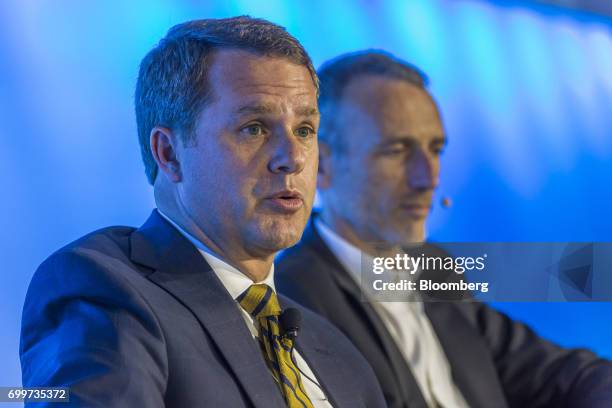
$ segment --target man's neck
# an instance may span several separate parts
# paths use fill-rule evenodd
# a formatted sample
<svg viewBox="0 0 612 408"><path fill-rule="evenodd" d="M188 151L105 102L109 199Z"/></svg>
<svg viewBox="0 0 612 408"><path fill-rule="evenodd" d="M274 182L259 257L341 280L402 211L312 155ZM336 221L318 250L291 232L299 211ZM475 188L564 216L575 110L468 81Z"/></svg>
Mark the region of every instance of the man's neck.
<svg viewBox="0 0 612 408"><path fill-rule="evenodd" d="M391 256L397 253L400 246L389 244L372 242L366 239L362 239L352 227L351 225L340 217L336 217L325 211L320 212L320 218L323 223L335 233L349 243L363 252L371 256Z"/></svg>
<svg viewBox="0 0 612 408"><path fill-rule="evenodd" d="M203 245L208 252L237 269L248 277L255 283L259 283L266 279L272 267L275 254L270 254L266 256L257 257L249 254L245 251L241 253L236 253L224 250L223 246L213 239L189 217L186 213L175 206L162 205L158 201L158 210L166 217L188 234Z"/></svg>

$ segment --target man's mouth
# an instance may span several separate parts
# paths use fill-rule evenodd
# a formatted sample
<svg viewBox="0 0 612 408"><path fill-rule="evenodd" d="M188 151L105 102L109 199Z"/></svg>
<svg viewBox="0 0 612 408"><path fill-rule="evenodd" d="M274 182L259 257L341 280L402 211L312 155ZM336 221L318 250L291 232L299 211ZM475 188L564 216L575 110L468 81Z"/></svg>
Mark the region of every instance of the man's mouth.
<svg viewBox="0 0 612 408"><path fill-rule="evenodd" d="M402 203L400 206L401 209L407 212L411 215L417 217L427 217L431 209L431 204L427 203Z"/></svg>
<svg viewBox="0 0 612 408"><path fill-rule="evenodd" d="M295 190L283 190L266 197L267 202L269 202L273 208L280 211L286 213L293 213L301 209L304 205L304 201L303 197L301 193Z"/></svg>

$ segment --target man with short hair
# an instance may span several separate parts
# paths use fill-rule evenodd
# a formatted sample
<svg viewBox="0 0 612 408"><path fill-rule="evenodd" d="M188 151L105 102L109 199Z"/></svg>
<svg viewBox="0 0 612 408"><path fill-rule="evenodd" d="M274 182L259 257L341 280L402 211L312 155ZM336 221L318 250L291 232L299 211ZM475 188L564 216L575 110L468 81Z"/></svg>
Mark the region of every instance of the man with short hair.
<svg viewBox="0 0 612 408"><path fill-rule="evenodd" d="M282 253L277 263L277 286L281 292L329 319L350 338L372 365L390 407L498 408L509 407L612 407L612 365L585 350L562 349L538 337L529 328L478 302L362 302L369 294L361 279L361 256L388 256L408 251L425 240L425 222L431 206L433 191L438 185L440 154L446 143L444 128L435 102L427 90L427 77L416 68L384 52L366 51L341 56L323 65L318 72L321 90L319 104L321 115L318 184L321 206L320 212L313 214L300 243ZM419 250L431 252L440 250L424 243Z"/></svg>
<svg viewBox="0 0 612 408"><path fill-rule="evenodd" d="M157 206L142 228L112 227L96 231L56 252L41 265L31 282L24 308L20 351L24 387L69 386L72 406L101 407L331 407L384 407L384 399L371 368L348 340L327 322L275 293L273 260L277 251L297 243L309 216L315 192L318 155L317 78L310 59L298 41L280 27L263 20L239 17L229 19L192 21L173 27L141 63L135 98L140 147ZM301 325L294 316L290 322L282 309L297 308L303 312Z"/></svg>

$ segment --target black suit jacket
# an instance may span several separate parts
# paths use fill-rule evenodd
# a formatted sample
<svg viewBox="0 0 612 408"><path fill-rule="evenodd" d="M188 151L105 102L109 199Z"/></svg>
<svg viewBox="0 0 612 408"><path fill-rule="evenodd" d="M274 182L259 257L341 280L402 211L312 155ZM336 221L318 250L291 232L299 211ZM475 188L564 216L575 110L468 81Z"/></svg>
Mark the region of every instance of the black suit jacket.
<svg viewBox="0 0 612 408"><path fill-rule="evenodd" d="M96 407L229 407L284 407L284 402L264 362L260 349L251 335L235 302L196 248L155 211L141 228L115 227L97 231L60 250L43 263L33 277L24 306L20 351L24 386L66 386L71 388L71 404L57 403L59 407L73 406ZM334 407L383 407L385 403L377 381L369 365L344 336L323 319L302 308L303 323L295 346L313 370ZM300 307L280 295L282 306Z"/></svg>
<svg viewBox="0 0 612 408"><path fill-rule="evenodd" d="M450 364L454 381L471 407L493 408L516 407L612 407L612 364L597 357L587 350L570 350L561 348L539 337L525 325L512 321L506 316L479 302L427 302L424 307ZM320 237L311 219L300 243L282 253L277 261L275 278L277 290L330 320L349 337L371 364L380 382L389 407L419 408L427 406L408 366L381 320L369 304L362 302L359 287Z"/></svg>

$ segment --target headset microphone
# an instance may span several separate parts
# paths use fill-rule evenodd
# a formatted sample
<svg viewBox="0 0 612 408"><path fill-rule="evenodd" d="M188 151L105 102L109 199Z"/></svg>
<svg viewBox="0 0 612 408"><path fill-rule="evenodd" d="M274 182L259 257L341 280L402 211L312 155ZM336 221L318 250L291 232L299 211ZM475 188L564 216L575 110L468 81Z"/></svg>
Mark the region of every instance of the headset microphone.
<svg viewBox="0 0 612 408"><path fill-rule="evenodd" d="M440 203L443 208L448 209L452 206L452 201L450 197L446 196L440 200Z"/></svg>

